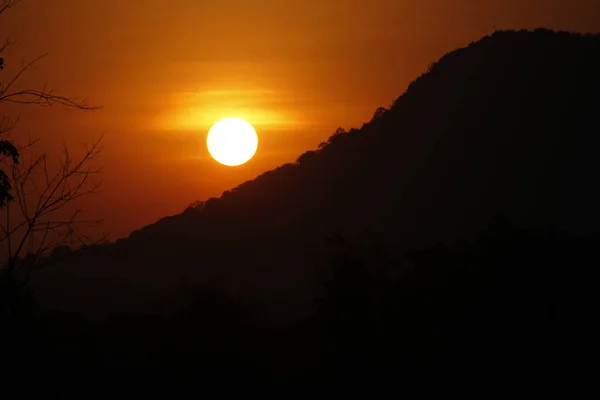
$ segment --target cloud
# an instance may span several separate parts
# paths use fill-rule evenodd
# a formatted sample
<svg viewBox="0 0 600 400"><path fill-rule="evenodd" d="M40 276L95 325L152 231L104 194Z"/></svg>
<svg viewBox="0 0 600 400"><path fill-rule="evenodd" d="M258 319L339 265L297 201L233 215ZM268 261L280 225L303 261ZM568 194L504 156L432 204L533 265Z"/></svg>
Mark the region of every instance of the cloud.
<svg viewBox="0 0 600 400"><path fill-rule="evenodd" d="M300 123L291 111L293 103L299 101L292 94L281 91L257 88L243 89L227 89L220 88L197 91L184 91L173 94L173 106L164 116L159 117L158 126L159 130L205 130L220 119L232 116L242 118L259 127L277 127L296 125Z"/></svg>

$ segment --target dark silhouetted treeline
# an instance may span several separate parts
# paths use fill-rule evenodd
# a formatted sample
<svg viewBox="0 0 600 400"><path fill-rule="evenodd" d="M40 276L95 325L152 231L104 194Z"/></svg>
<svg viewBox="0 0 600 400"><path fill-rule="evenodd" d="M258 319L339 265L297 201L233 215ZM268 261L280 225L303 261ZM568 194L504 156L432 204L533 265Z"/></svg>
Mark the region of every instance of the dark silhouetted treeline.
<svg viewBox="0 0 600 400"><path fill-rule="evenodd" d="M94 246L71 256L62 266L41 271L32 281L44 303L64 310L80 311L92 315L107 315L114 312L155 312L153 298L171 295L181 282L205 285L270 306L260 318L277 322L300 319L311 313L308 300L319 294L320 274L328 251L322 244L336 234L356 243L377 234L402 249L426 246L436 241L474 238L496 214L503 213L521 227L551 226L581 235L594 234L600 222L600 195L593 183L596 179L600 161L596 153L600 145L597 112L600 107L600 36L542 30L497 32L439 59L428 72L417 78L389 109L378 108L372 120L358 129L340 129L316 150L300 156L297 162L279 167L226 192L220 197L198 202L179 215L167 217L112 244Z"/></svg>
<svg viewBox="0 0 600 400"><path fill-rule="evenodd" d="M502 399L516 392L531 396L577 396L596 391L594 365L600 353L598 348L599 236L575 237L556 230L519 230L506 219L498 219L475 240L408 251L400 259L384 257L385 246L342 244L331 261L332 272L313 318L285 328L269 329L251 324L244 317L246 305L213 293L205 288L188 288L177 312L169 316L133 314L113 315L109 320L90 322L78 315L58 312L33 318L12 342L22 364L15 372L24 390L45 390L66 395L122 393L179 395L255 395L300 398L363 398L463 394Z"/></svg>
<svg viewBox="0 0 600 400"><path fill-rule="evenodd" d="M542 30L497 32L439 59L388 108L377 109L372 120L358 129L338 129L325 144L266 174L133 233L126 239L73 251L58 249L52 256L56 265L36 272L28 289L32 297L16 295L14 282L3 282L2 337L14 374L5 380L28 390L88 397L119 393L180 395L184 393L259 394L263 397L334 398L420 397L466 393L482 398L505 398L513 395L578 397L593 388L597 343L597 311L600 196L595 184L600 170L598 120L600 105L600 36Z"/></svg>

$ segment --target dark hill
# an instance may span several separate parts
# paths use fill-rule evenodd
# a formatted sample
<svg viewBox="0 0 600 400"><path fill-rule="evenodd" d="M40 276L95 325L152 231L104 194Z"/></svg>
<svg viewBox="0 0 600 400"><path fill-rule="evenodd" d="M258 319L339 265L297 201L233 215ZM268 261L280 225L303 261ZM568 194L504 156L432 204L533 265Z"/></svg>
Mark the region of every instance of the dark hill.
<svg viewBox="0 0 600 400"><path fill-rule="evenodd" d="M301 155L296 163L283 165L212 199L132 233L129 238L110 245L95 246L70 257L66 264L39 273L35 281L39 293L48 303L64 309L74 308L91 312L163 309L163 304L177 304L168 293L176 293L181 285L196 284L226 289L260 304L268 303L268 319L292 318L310 302L319 287L328 252L328 239L338 235L351 243L379 240L393 245L397 252L442 240L449 241L476 236L498 213L508 216L518 227L551 227L585 235L598 231L600 220L600 196L595 186L600 165L596 152L599 146L600 74L600 36L538 30L497 32L465 47L447 54L411 84L389 109L378 109L372 121L348 132L339 130L316 150ZM163 295L157 304L157 292Z"/></svg>

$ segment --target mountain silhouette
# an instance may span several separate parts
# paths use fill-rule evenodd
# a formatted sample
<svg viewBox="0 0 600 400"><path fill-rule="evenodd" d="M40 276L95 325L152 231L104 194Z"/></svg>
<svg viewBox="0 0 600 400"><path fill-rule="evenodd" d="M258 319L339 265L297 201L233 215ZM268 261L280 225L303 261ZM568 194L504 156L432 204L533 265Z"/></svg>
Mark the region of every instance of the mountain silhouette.
<svg viewBox="0 0 600 400"><path fill-rule="evenodd" d="M347 243L379 243L394 250L390 257L399 257L404 251L442 241L449 242L476 237L499 214L521 228L552 227L579 235L596 234L600 225L600 195L595 186L600 165L597 153L600 142L598 112L600 108L600 35L586 35L540 29L533 31L499 31L441 57L388 108L379 108L370 122L348 131L339 128L327 141L297 159L223 193L221 197L195 203L180 214L164 218L114 243L92 246L70 254L62 263L38 272L31 283L45 307L102 315L118 312L170 313L182 301L181 288L198 285L231 294L262 311L254 317L267 323L292 321L312 313L313 300L323 289L323 277L327 272L328 258Z"/></svg>

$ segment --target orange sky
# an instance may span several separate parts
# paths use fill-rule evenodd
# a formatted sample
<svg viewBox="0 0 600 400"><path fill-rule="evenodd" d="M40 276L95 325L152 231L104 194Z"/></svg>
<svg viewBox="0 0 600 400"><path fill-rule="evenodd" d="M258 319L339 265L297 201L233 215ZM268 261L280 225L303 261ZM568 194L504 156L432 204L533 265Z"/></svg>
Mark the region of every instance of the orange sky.
<svg viewBox="0 0 600 400"><path fill-rule="evenodd" d="M73 148L104 134L103 191L86 202L95 215L105 218L104 229L111 232L113 240L162 217L182 211L191 201L207 199L282 163L294 161L303 151L316 147L338 127L358 127L370 119L377 106L387 106L405 90L406 86L444 53L463 46L497 29L532 29L537 27L588 32L600 32L600 0L416 0L102 0L25 0L0 18L0 34L19 41L6 55L8 74L16 64L47 52L51 54L21 81L23 87L40 87L45 84L65 94L90 98L93 103L104 105L100 111L82 113L58 108L3 108L20 114L21 120L13 138L41 137L41 146L52 153L63 140ZM245 118L255 126L261 139L256 157L245 165L232 168L219 165L209 157L204 145L207 130L215 120L232 115Z"/></svg>

